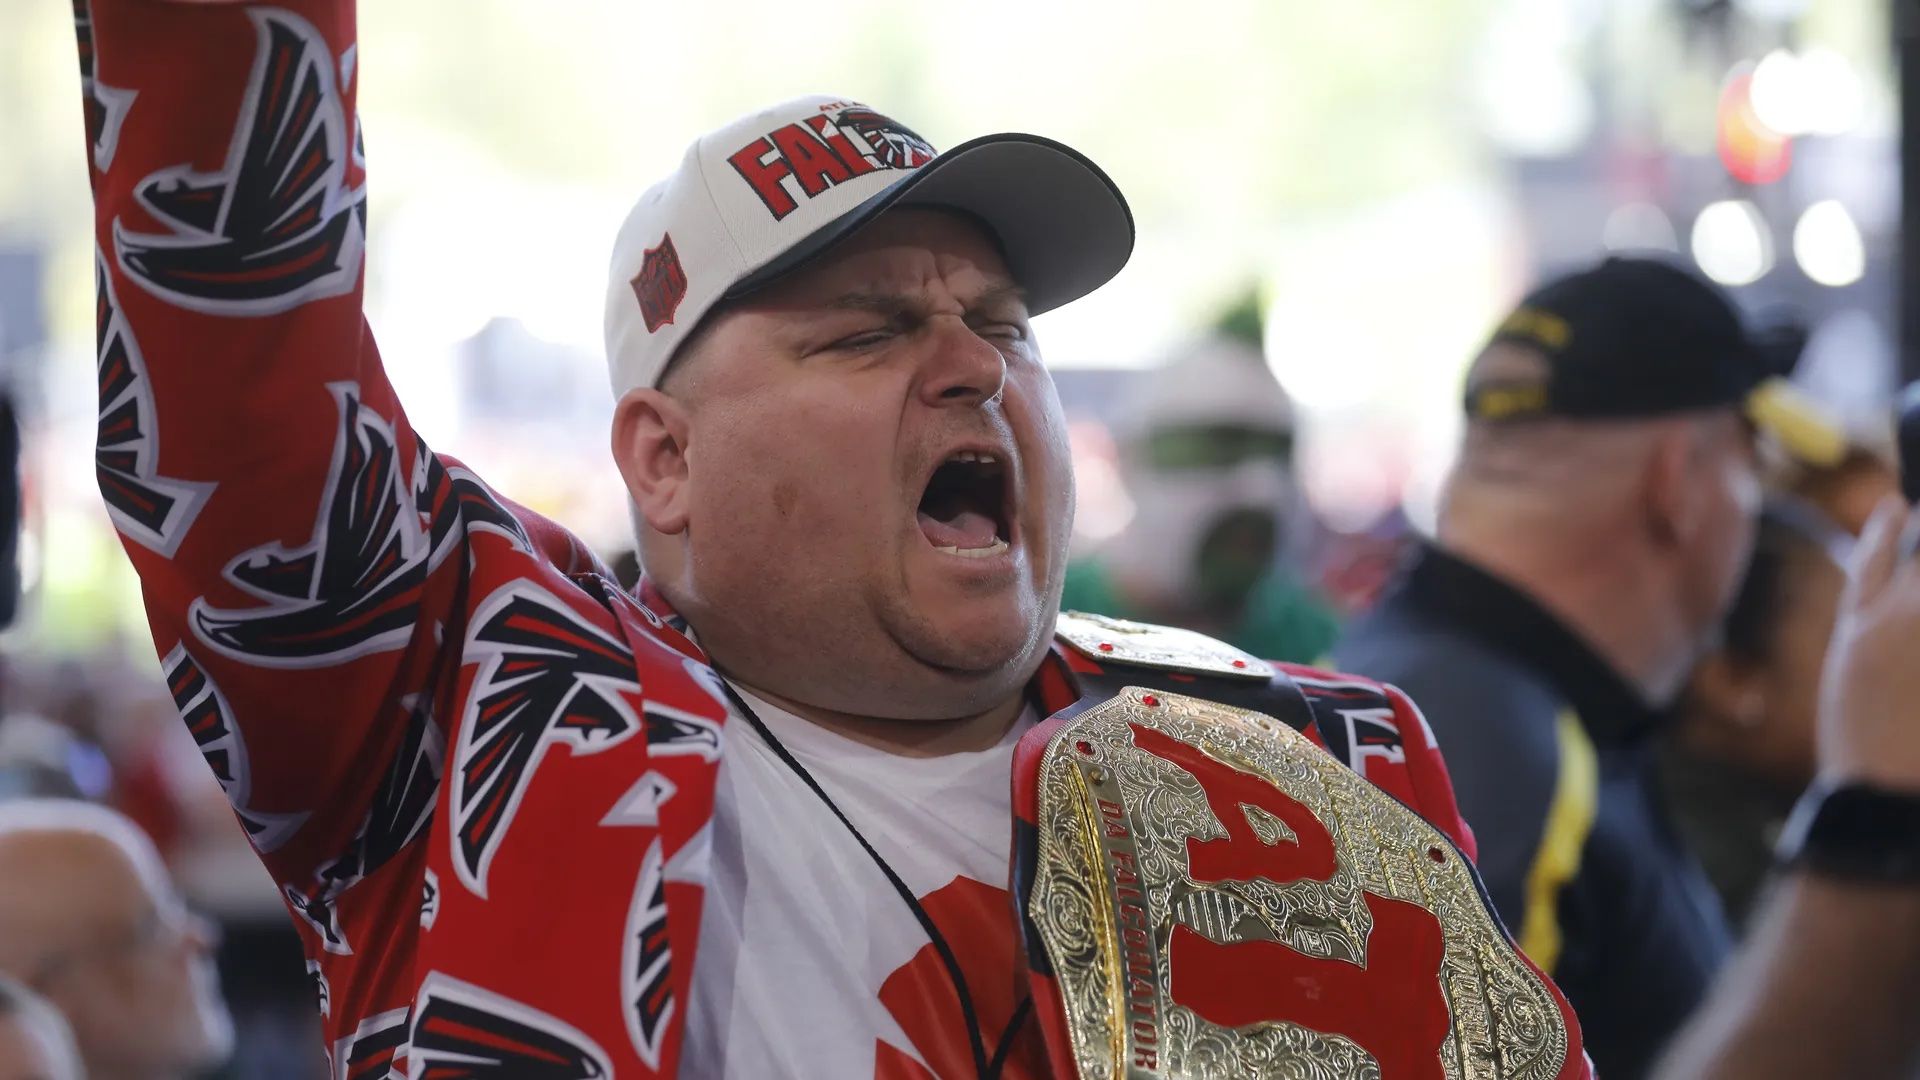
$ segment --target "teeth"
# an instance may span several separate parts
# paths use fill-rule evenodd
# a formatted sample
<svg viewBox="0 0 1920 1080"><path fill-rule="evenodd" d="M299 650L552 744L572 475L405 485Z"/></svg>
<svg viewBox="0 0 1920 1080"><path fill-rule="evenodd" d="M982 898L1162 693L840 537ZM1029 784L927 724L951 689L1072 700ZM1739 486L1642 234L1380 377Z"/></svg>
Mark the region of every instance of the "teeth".
<svg viewBox="0 0 1920 1080"><path fill-rule="evenodd" d="M997 537L991 545L979 548L960 548L956 546L944 546L936 547L937 551L963 558L976 559L990 557L1007 551L1009 547L1008 541Z"/></svg>
<svg viewBox="0 0 1920 1080"><path fill-rule="evenodd" d="M953 455L949 460L961 462L990 464L996 462L997 458L992 454L987 452L961 451Z"/></svg>

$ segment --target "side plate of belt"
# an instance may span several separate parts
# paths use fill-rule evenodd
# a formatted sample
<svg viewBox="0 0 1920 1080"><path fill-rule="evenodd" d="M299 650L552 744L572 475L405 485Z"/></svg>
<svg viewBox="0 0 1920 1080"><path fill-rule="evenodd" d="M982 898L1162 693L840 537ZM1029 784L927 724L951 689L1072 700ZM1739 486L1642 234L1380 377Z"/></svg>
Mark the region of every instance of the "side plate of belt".
<svg viewBox="0 0 1920 1080"><path fill-rule="evenodd" d="M1557 1077L1568 1060L1569 1034L1552 992L1519 955L1490 913L1470 866L1443 833L1283 723L1264 714L1155 688L1128 684L1048 723L1038 757L1029 752L1016 770L1016 802L1032 807L1015 870L1031 968L1057 992L1038 1005L1056 1041L1054 1061L1069 1057L1080 1080L1187 1080L1262 1077L1420 1080Z"/></svg>

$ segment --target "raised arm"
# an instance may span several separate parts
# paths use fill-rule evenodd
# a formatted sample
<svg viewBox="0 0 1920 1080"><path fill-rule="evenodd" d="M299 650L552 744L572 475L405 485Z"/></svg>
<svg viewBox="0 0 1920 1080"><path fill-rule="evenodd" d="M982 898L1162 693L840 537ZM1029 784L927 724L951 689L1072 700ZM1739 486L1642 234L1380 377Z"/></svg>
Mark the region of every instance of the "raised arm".
<svg viewBox="0 0 1920 1080"><path fill-rule="evenodd" d="M99 391L98 478L107 506L141 579L152 630L176 702L253 843L297 908L320 908L411 840L428 817L442 739L434 708L450 693L458 604L462 505L491 505L502 534L520 528L471 478L432 457L413 435L386 379L361 310L365 185L353 100L356 75L353 5L345 0L295 0L279 7L127 0L78 0L76 14L95 205ZM348 949L323 916L312 920L330 950Z"/></svg>

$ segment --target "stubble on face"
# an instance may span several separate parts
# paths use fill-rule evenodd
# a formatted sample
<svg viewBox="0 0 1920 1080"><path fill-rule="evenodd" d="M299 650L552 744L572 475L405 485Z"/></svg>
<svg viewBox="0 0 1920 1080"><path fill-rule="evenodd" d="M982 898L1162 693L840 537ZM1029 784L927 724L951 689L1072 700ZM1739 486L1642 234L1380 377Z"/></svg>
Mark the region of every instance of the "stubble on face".
<svg viewBox="0 0 1920 1080"><path fill-rule="evenodd" d="M729 310L706 334L695 375L688 456L691 496L684 580L663 584L719 665L743 680L798 702L853 715L939 720L977 713L1020 691L1045 651L1057 607L1071 522L1072 482L1063 418L1020 302L995 247L976 227L948 214L915 210L886 214L820 264ZM929 476L958 447L989 451L1008 472L1007 554L997 561L941 553L915 518Z"/></svg>

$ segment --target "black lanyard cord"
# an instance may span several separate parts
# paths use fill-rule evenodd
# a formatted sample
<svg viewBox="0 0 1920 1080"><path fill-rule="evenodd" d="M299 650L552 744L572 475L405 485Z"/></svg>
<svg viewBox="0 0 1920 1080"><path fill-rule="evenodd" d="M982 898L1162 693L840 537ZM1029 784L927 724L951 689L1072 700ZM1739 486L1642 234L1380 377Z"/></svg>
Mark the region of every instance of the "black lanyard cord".
<svg viewBox="0 0 1920 1080"><path fill-rule="evenodd" d="M1012 1046L1013 1038L1031 1010L1031 996L1020 1001L990 1060L977 1014L962 971L953 950L920 901L811 774L777 738L728 680L721 680L732 703L774 753L804 783L836 817L876 865L913 914L934 947L959 999L977 1075L982 1080L998 1080Z"/></svg>

